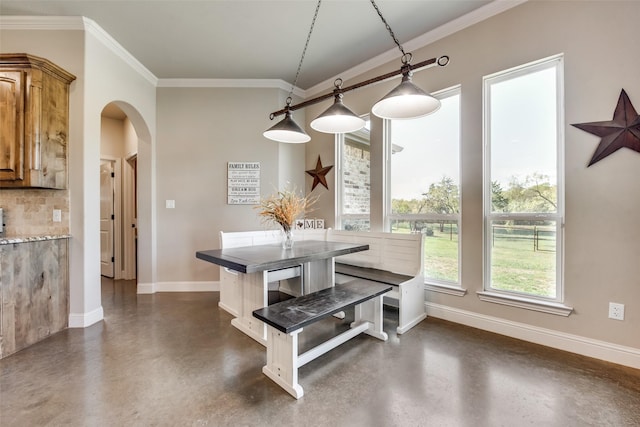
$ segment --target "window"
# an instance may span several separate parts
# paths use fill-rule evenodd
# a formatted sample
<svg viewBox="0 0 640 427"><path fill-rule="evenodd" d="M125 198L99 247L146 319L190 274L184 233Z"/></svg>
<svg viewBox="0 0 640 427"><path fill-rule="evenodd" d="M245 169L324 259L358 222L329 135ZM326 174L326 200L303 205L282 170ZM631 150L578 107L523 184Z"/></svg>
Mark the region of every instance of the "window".
<svg viewBox="0 0 640 427"><path fill-rule="evenodd" d="M562 156L563 150L562 55L550 58L492 75L484 78L485 130L484 208L485 212L485 291L514 297L558 303L562 301L562 247L563 205Z"/></svg>
<svg viewBox="0 0 640 427"><path fill-rule="evenodd" d="M459 243L460 227L460 101L461 93L460 86L435 94L443 105L437 112L421 118L406 120L391 120L387 122L387 149L388 167L387 180L389 198L387 212L387 227L391 232L406 233L422 233L425 237L425 260L424 265L425 282L432 284L439 284L459 287L460 266L460 247Z"/></svg>
<svg viewBox="0 0 640 427"><path fill-rule="evenodd" d="M367 116L365 128L355 132L338 135L338 160L340 179L336 180L340 183L337 194L337 216L336 220L337 228L344 230L370 230L370 122Z"/></svg>

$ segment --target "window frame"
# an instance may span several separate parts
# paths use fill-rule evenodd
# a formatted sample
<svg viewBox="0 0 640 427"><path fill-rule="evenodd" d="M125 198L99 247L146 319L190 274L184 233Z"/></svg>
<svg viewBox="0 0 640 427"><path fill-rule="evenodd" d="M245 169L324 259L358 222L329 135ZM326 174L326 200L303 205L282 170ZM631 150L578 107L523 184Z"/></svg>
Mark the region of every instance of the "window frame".
<svg viewBox="0 0 640 427"><path fill-rule="evenodd" d="M428 290L461 296L467 292L462 287L461 279L462 275L462 197L463 190L462 185L462 85L456 85L430 94L437 99L443 99L454 96L459 96L460 101L458 107L459 126L458 168L458 180L459 212L454 214L439 214L435 213L413 214L392 214L391 180L392 156L391 131L391 120L384 120L384 203L384 230L391 233L391 225L394 220L454 221L457 223L458 242L457 247L457 278L455 282L446 280L424 277L424 282Z"/></svg>
<svg viewBox="0 0 640 427"><path fill-rule="evenodd" d="M369 208L369 214L344 214L344 160L345 154L344 154L346 138L344 133L335 134L335 156L337 168L336 177L335 206L336 205L334 222L336 229L344 230L344 223L345 219L359 220L360 219L368 220L371 229L371 201ZM370 114L365 114L360 116L362 118L366 121L370 121ZM370 171L372 166L370 162ZM368 179L372 179L370 175Z"/></svg>
<svg viewBox="0 0 640 427"><path fill-rule="evenodd" d="M555 314L568 316L573 309L564 305L564 231L565 221L564 158L565 142L564 131L565 127L564 112L564 54L558 54L483 77L483 227L484 244L483 249L483 291L478 293L481 300L520 307ZM550 68L555 68L556 88L556 179L557 193L556 212L508 213L492 212L491 169L491 85L503 82ZM511 219L516 220L545 221L555 221L556 239L555 275L556 287L555 297L538 296L528 293L496 289L491 286L491 260L492 222Z"/></svg>

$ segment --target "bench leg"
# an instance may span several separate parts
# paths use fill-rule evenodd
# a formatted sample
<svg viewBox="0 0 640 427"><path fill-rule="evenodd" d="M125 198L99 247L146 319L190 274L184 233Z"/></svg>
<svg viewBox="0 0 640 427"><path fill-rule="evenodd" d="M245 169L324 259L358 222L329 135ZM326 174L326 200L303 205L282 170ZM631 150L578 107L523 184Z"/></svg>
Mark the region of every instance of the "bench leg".
<svg viewBox="0 0 640 427"><path fill-rule="evenodd" d="M298 335L303 329L299 329L289 334L284 333L268 325L267 326L267 364L263 367L262 372L290 394L297 399L301 398L304 393L302 388L298 382Z"/></svg>
<svg viewBox="0 0 640 427"><path fill-rule="evenodd" d="M368 329L364 331L364 333L387 342L388 336L383 330L383 303L382 296L379 296L355 306L354 312L355 316L354 322L350 325L353 328L364 322L369 322L370 324Z"/></svg>

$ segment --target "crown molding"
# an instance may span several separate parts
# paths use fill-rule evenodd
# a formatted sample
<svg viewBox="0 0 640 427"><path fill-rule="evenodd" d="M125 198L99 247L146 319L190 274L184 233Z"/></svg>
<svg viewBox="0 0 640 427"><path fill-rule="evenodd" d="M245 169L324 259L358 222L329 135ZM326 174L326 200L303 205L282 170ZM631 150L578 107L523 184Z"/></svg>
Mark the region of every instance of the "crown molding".
<svg viewBox="0 0 640 427"><path fill-rule="evenodd" d="M174 88L273 88L280 89L284 91L291 91L291 84L281 79L159 79L157 87ZM292 90L294 95L304 98L306 95L305 91L297 87Z"/></svg>
<svg viewBox="0 0 640 427"><path fill-rule="evenodd" d="M11 30L74 30L85 31L93 36L108 49L130 66L151 84L156 86L158 82L158 78L152 73L130 53L94 21L86 17L72 16L0 16L0 29Z"/></svg>
<svg viewBox="0 0 640 427"><path fill-rule="evenodd" d="M84 17L48 16L0 16L0 29L25 30L84 30L90 33L153 85L157 87L196 88L276 88L285 91L291 91L291 84L279 79L159 79L93 20ZM526 2L528 0L496 0L480 8L409 41L404 44L405 50L410 51L422 48L443 38ZM345 81L356 77L371 70L398 59L398 51L394 48L318 84L306 90L297 87L293 88L293 94L304 99L324 92L333 87L333 83L338 76Z"/></svg>
<svg viewBox="0 0 640 427"><path fill-rule="evenodd" d="M150 83L154 86L157 86L158 82L158 78L130 53L98 24L94 21L86 17L82 17L85 30L92 35L106 47L136 71Z"/></svg>
<svg viewBox="0 0 640 427"><path fill-rule="evenodd" d="M496 0L490 3L424 34L404 43L403 46L407 52L416 50L429 45L441 39L524 3L529 0ZM305 91L307 97L311 97L327 91L327 88L333 88L333 82L339 77L345 81L349 80L376 68L395 60L399 60L400 55L397 48L393 48L338 75L324 81L310 88Z"/></svg>
<svg viewBox="0 0 640 427"><path fill-rule="evenodd" d="M0 16L0 29L7 30L84 30L83 17L73 16Z"/></svg>

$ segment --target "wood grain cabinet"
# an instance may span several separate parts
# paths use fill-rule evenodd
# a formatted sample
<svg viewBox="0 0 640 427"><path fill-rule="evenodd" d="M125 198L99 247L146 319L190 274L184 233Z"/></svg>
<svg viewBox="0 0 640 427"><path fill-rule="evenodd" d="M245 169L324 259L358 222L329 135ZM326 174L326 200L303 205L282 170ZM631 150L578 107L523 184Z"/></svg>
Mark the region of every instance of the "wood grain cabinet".
<svg viewBox="0 0 640 427"><path fill-rule="evenodd" d="M65 238L50 240L0 245L0 359L44 339L68 327L69 303L68 257L68 240Z"/></svg>
<svg viewBox="0 0 640 427"><path fill-rule="evenodd" d="M69 85L76 77L46 59L27 54L0 54L0 188L15 187L28 187L62 189L67 188L67 154L69 107Z"/></svg>

